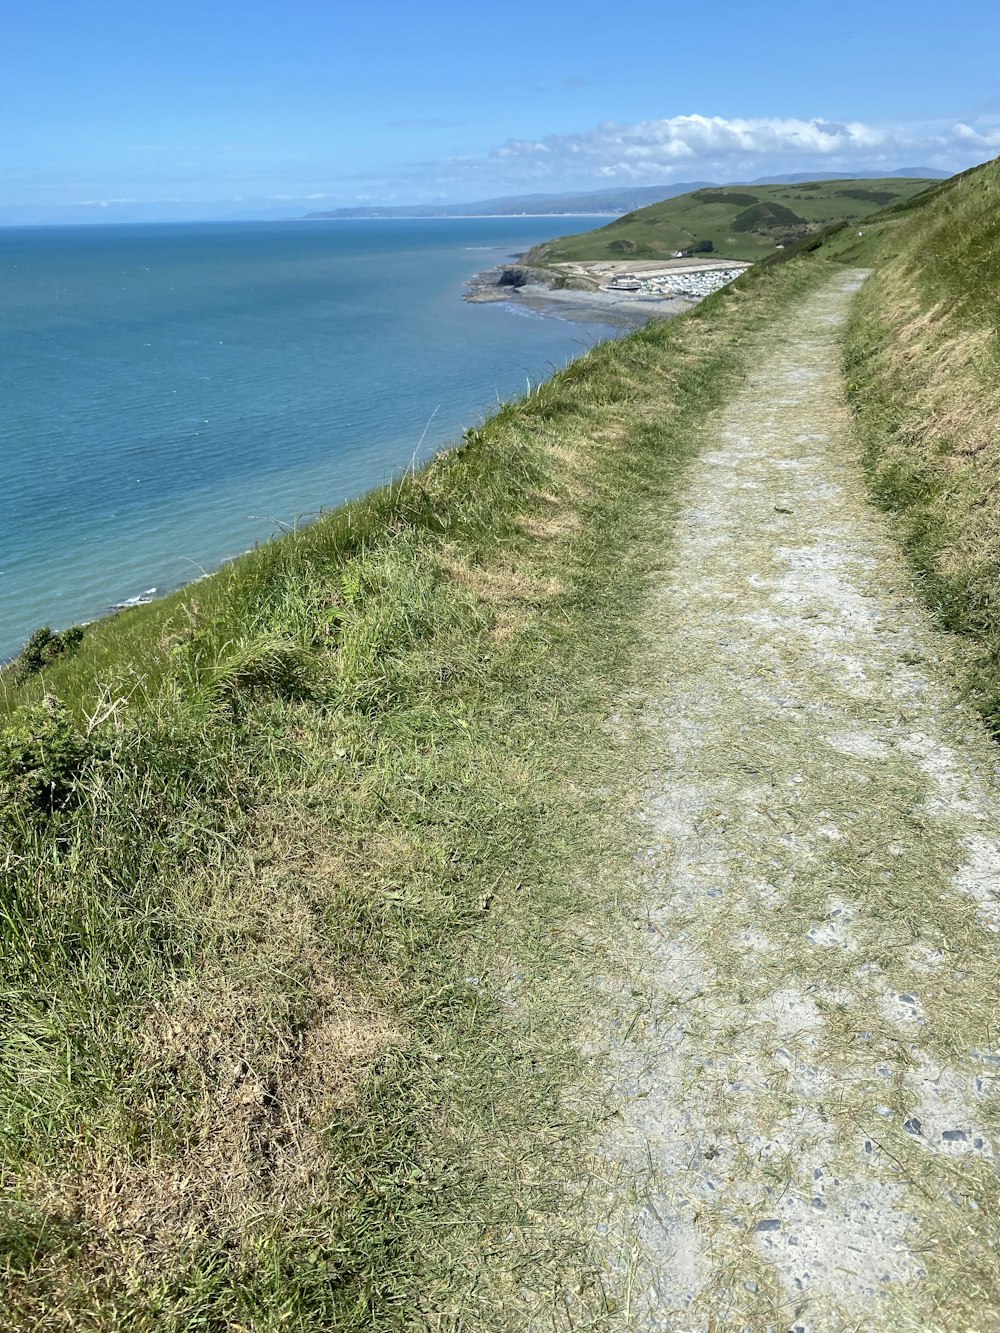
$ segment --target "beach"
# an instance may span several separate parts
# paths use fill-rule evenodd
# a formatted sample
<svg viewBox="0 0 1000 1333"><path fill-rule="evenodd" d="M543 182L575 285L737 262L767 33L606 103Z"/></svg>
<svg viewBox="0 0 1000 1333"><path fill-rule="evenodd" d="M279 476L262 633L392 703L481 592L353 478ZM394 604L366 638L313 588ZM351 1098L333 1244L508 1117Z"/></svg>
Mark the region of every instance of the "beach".
<svg viewBox="0 0 1000 1333"><path fill-rule="evenodd" d="M673 258L663 261L571 263L547 267L510 263L476 273L468 282L464 300L473 303L502 302L516 309L583 323L598 322L624 328L639 328L652 319L669 319L689 309L707 295L734 280L749 266L738 261ZM640 283L639 290L614 290L611 283L626 276Z"/></svg>

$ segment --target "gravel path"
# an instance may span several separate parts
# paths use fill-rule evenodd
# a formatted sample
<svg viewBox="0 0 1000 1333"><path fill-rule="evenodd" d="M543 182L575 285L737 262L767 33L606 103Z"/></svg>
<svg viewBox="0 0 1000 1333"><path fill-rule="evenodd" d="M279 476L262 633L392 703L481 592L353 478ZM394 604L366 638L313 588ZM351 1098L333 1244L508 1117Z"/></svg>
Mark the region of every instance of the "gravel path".
<svg viewBox="0 0 1000 1333"><path fill-rule="evenodd" d="M712 436L692 478L670 567L662 577L651 634L655 686L631 722L663 756L638 817L647 841L638 854L644 904L625 949L626 989L600 982L613 1078L611 1111L596 1168L595 1224L619 1295L611 1327L633 1330L963 1330L1000 1328L996 1249L1000 1027L996 1013L1000 880L995 751L949 685L945 641L929 625L902 560L867 500L841 392L839 329L861 274L839 274L763 345L752 376L712 424Z"/></svg>

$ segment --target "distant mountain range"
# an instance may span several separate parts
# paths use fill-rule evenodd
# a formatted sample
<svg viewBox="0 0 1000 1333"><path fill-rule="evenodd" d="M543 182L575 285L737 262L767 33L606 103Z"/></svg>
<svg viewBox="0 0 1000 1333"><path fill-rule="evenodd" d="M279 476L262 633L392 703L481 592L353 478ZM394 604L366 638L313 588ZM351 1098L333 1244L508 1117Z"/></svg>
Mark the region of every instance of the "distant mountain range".
<svg viewBox="0 0 1000 1333"><path fill-rule="evenodd" d="M413 205L356 207L314 212L305 215L307 220L474 217L478 216L589 215L618 215L701 189L717 186L719 182L689 181L641 187L607 187L599 191L509 196L449 205ZM929 168L915 167L886 171L856 171L849 178L842 173L808 172L763 177L749 182L728 182L724 184L790 184L816 180L910 178L945 179L948 173Z"/></svg>
<svg viewBox="0 0 1000 1333"><path fill-rule="evenodd" d="M349 207L307 214L308 218L355 219L414 217L420 218L553 215L566 216L581 214L613 217L714 184L697 180L646 186L606 186L600 190L559 193L538 193L490 198L469 203ZM238 203L231 200L111 200L102 202L59 204L0 204L0 227L13 226L183 222L204 221L268 221L301 220L308 201L248 200ZM845 177L816 172L763 178L765 183L787 183ZM947 174L926 168L905 168L885 175L942 179ZM873 171L855 174L871 178L881 174Z"/></svg>
<svg viewBox="0 0 1000 1333"><path fill-rule="evenodd" d="M598 214L616 214L629 211L663 199L686 193L709 184L703 181L676 183L645 187L610 187L598 191L549 194L537 193L446 205L413 205L343 208L306 214L308 219L356 219L414 217L445 217Z"/></svg>
<svg viewBox="0 0 1000 1333"><path fill-rule="evenodd" d="M906 178L943 180L949 178L949 173L938 169L923 167L909 167L889 171L881 170L854 171L849 177L842 172L805 172L761 177L753 181L741 183L754 185L799 183L812 181L835 180Z"/></svg>

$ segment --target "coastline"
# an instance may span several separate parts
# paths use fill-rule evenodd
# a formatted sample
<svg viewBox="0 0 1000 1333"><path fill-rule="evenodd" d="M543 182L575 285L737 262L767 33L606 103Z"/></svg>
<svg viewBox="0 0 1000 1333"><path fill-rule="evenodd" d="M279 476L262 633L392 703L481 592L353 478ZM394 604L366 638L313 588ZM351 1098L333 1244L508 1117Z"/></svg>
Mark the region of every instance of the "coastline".
<svg viewBox="0 0 1000 1333"><path fill-rule="evenodd" d="M521 268L536 281L498 286L498 274L515 266L514 258L492 270L470 276L466 269L467 299L473 302L500 302L512 313L562 324L580 348L569 356L579 355L583 342L628 333L656 319L671 319L693 307L694 301L682 297L599 290L598 275L555 274L550 271ZM267 539L268 535L235 541L229 549L199 559L198 567L187 573L163 566L153 552L137 578L114 586L113 582L103 590L108 597L87 597L88 605L64 614L53 605L36 611L35 624L52 623L59 631L73 625L93 625L162 600L232 563ZM17 658L32 627L27 623L23 631L11 634L0 655L0 666L6 666ZM578 333L574 328L578 326L596 326Z"/></svg>
<svg viewBox="0 0 1000 1333"><path fill-rule="evenodd" d="M321 228L214 224L137 228L135 243L114 227L101 239L69 226L46 239L24 230L9 239L3 333L13 334L21 308L33 310L31 325L16 342L17 389L8 411L1 508L12 536L0 560L5 600L0 625L0 661L15 658L36 628L49 624L55 632L122 612L147 595L153 601L270 538L275 518L289 522L378 485L409 465L415 449L446 448L497 402L521 394L527 373L533 385L582 351L579 326L555 320L486 319L457 301L472 270L538 243L559 228L559 222L473 219ZM129 259L138 241L156 259L149 269ZM71 267L81 280L63 292L60 275Z"/></svg>
<svg viewBox="0 0 1000 1333"><path fill-rule="evenodd" d="M716 259L673 258L662 261L621 262L611 261L558 265L558 271L526 262L503 263L473 274L466 284L465 301L476 304L501 302L514 310L578 322L601 323L625 329L636 329L655 319L670 319L688 310L713 291L727 285L749 267L744 262ZM609 283L624 276L634 280L634 290L615 290Z"/></svg>
<svg viewBox="0 0 1000 1333"><path fill-rule="evenodd" d="M622 296L607 291L566 288L550 288L539 284L507 289L494 296L466 296L466 300L476 303L486 304L498 302L533 314L581 323L599 323L629 330L640 328L652 320L673 318L693 307L697 302L678 297L636 296L630 294Z"/></svg>

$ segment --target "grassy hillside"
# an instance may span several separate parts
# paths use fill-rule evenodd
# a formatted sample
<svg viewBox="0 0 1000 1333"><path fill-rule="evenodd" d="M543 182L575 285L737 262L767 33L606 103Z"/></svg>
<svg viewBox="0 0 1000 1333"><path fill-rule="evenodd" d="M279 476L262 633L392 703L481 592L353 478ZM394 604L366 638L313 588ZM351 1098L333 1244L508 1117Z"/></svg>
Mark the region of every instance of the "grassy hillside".
<svg viewBox="0 0 1000 1333"><path fill-rule="evenodd" d="M253 554L175 596L89 628L79 648L18 683L5 675L0 760L0 955L5 1050L0 1080L1 1330L218 1330L533 1327L517 1274L580 1271L566 1192L566 1153L586 1126L564 1090L581 1074L566 1030L590 993L578 963L590 918L609 909L598 859L615 854L614 741L604 723L632 650L636 608L704 417L744 374L747 340L823 274L823 258L811 255L757 270L686 317L598 347L421 471Z"/></svg>
<svg viewBox="0 0 1000 1333"><path fill-rule="evenodd" d="M654 260L711 243L713 253L728 257L756 260L774 250L777 244L791 244L831 223L858 219L914 196L935 182L895 178L827 180L797 184L764 185L705 188L637 210L600 229L557 239L531 250L526 262L539 263L623 259Z"/></svg>
<svg viewBox="0 0 1000 1333"><path fill-rule="evenodd" d="M997 335L1000 283L1000 163L994 161L932 188L913 208L896 210L897 222L855 307L847 353L852 398L866 442L867 462L877 496L896 517L897 529L921 572L924 589L942 624L960 633L970 652L970 683L992 726L1000 732L1000 340Z"/></svg>

